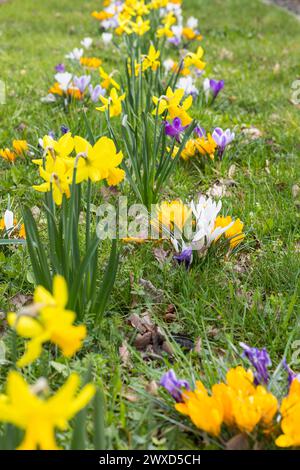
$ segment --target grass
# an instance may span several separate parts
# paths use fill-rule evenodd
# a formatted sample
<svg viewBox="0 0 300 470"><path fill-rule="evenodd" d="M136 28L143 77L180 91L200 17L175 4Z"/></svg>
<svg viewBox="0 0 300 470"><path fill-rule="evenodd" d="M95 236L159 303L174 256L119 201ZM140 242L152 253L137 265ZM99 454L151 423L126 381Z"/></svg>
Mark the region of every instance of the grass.
<svg viewBox="0 0 300 470"><path fill-rule="evenodd" d="M200 442L199 433L188 427L185 433L175 424L184 421L172 410L171 403L149 393L149 383L158 379L171 364L181 377L190 377L191 369L211 385L229 364L240 363L238 343L242 341L258 347L267 346L275 368L285 352L290 361L293 350L293 341L299 338L299 213L300 196L293 197L292 187L299 182L299 139L300 117L299 108L290 103L292 82L299 76L300 24L293 16L275 7L268 6L257 0L194 0L185 0L185 15L192 14L199 16L210 77L224 78L226 85L224 94L204 116L196 112L196 116L204 127L235 127L239 137L243 126L253 126L261 131L261 138L247 142L241 136L223 161L206 167L204 175L189 164L181 164L163 195L167 198L189 198L207 189L222 178L227 179L230 166L235 165L234 183L223 200L224 207L245 222L247 237L243 249L235 256L227 259L211 257L190 272L174 267L171 262L157 263L150 245L124 248L117 280L103 332L102 344L92 344L87 357L73 360L72 367L83 372L88 361L92 361L105 391L107 406L106 427L108 448L198 449ZM39 99L46 94L51 81L53 67L85 36L97 36L97 26L88 14L99 6L96 1L58 0L37 3L32 0L13 0L0 5L1 18L0 77L7 84L7 104L0 106L0 147L9 145L12 137L26 138L35 146L38 137L64 124L78 126L77 114L66 115L55 107L42 104ZM31 293L32 287L26 250L20 249L0 251L0 312L12 307L12 297L18 293ZM127 323L128 315L133 312L147 312L171 339L174 350L174 360L164 354L163 359L146 358L133 347L135 332ZM22 201L32 206L41 204L39 198L29 187L36 179L35 167L26 163L10 168L0 161L0 210L6 209L8 191L17 210ZM147 279L164 292L164 300L157 305L139 282L140 278ZM173 335L183 337L192 344L201 339L201 352L187 351L172 339ZM48 376L61 380L66 369L51 363L46 368ZM130 354L130 364L123 365L118 348L126 341ZM165 322L164 317L168 304L175 304L176 320L170 324ZM40 367L30 369L30 379L42 371ZM108 53L99 54L109 61ZM97 127L97 116L93 115L93 122Z"/></svg>

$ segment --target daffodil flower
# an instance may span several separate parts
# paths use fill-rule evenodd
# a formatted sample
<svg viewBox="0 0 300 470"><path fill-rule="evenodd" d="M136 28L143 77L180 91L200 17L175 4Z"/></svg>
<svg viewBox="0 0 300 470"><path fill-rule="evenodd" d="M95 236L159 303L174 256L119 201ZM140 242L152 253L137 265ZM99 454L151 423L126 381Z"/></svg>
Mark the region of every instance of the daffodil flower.
<svg viewBox="0 0 300 470"><path fill-rule="evenodd" d="M0 421L12 424L26 432L24 438L18 449L21 450L59 450L55 438L55 430L65 431L68 427L68 421L72 419L76 414L88 404L95 394L95 388L93 384L86 384L79 393L77 393L80 383L80 378L76 373L72 373L66 382L54 395L47 399L42 398L35 390L35 387L30 387L19 373L15 371L10 371L8 375L6 387L6 394L0 395Z"/></svg>
<svg viewBox="0 0 300 470"><path fill-rule="evenodd" d="M156 71L160 65L160 61L158 60L160 56L160 51L157 51L153 45L151 44L147 55L144 56L142 64L143 71L147 70L149 68L153 69L152 70L152 71Z"/></svg>
<svg viewBox="0 0 300 470"><path fill-rule="evenodd" d="M122 152L117 153L115 145L113 141L106 137L101 137L93 146L86 140L76 135L75 140L75 147L77 154L81 156L78 161L77 172L77 183L89 179L94 182L106 179L109 185L116 185L124 179L125 174L124 170L117 168L121 163L123 158Z"/></svg>
<svg viewBox="0 0 300 470"><path fill-rule="evenodd" d="M110 87L112 87L116 89L116 90L120 90L120 86L113 78L113 73L110 74L106 73L102 67L100 67L99 70L100 77L104 80L101 83L101 87L106 89L106 90Z"/></svg>
<svg viewBox="0 0 300 470"><path fill-rule="evenodd" d="M159 116L167 111L168 111L167 120L172 120L176 118L180 118L181 120L182 126L188 126L192 122L192 118L188 115L187 111L189 110L193 103L193 99L191 95L183 101L184 93L184 89L178 89L174 91L169 87L168 88L165 96L157 97L153 97L153 101L157 108L152 112L155 116L157 112Z"/></svg>
<svg viewBox="0 0 300 470"><path fill-rule="evenodd" d="M103 96L100 96L100 99L103 104L103 106L95 108L98 110L104 112L108 110L109 110L109 113L110 117L116 117L120 115L122 111L122 101L124 101L126 95L125 93L119 96L117 92L116 88L112 88L110 92L110 96L107 98Z"/></svg>
<svg viewBox="0 0 300 470"><path fill-rule="evenodd" d="M204 69L206 64L201 60L204 54L204 51L202 47L198 47L198 48L196 53L188 52L185 57L184 60L184 66L188 68L192 66L196 67L199 71Z"/></svg>
<svg viewBox="0 0 300 470"><path fill-rule="evenodd" d="M9 313L7 319L10 326L16 330L17 334L30 340L26 344L25 353L18 362L18 367L23 367L35 361L41 355L43 343L50 342L60 347L64 356L71 357L81 348L83 339L86 337L86 329L85 325L73 326L76 316L74 312L66 309L68 298L68 292L66 282L62 276L58 275L54 277L53 286L53 295L41 286L37 287L34 294L34 304L18 313Z"/></svg>

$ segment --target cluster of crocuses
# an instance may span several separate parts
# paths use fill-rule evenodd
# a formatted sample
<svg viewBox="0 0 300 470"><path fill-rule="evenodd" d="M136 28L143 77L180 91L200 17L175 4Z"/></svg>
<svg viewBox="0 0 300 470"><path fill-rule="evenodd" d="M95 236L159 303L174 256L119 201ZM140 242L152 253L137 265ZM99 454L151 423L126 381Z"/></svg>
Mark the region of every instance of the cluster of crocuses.
<svg viewBox="0 0 300 470"><path fill-rule="evenodd" d="M29 150L29 148L28 144L26 140L18 140L14 139L12 143L12 148L4 148L0 149L0 157L5 161L9 163L14 163L17 158L26 156Z"/></svg>
<svg viewBox="0 0 300 470"><path fill-rule="evenodd" d="M209 197L204 196L200 196L198 200L185 205L182 201L164 202L158 206L157 212L157 216L153 223L161 232L163 238L170 238L176 253L174 258L180 264L184 264L188 269L196 257L202 257L207 253L208 249L223 239L228 242L229 248L232 250L238 246L245 238L245 233L243 232L244 224L239 218L233 219L230 215L224 216L219 214L222 208L222 201L217 202Z"/></svg>
<svg viewBox="0 0 300 470"><path fill-rule="evenodd" d="M176 402L175 407L178 412L188 417L197 428L211 436L221 438L224 427L233 434L242 433L255 436L260 430L262 436L271 436L278 447L296 447L300 445L300 375L293 373L284 360L281 367L288 372L288 393L280 401L269 389L270 382L268 369L272 364L268 353L265 349L258 349L241 343L243 350L243 356L249 360L253 369L246 369L240 365L227 371L225 381L214 384L209 391L199 379L192 388L187 380L179 380L173 370L168 371L162 378L160 383L172 396Z"/></svg>
<svg viewBox="0 0 300 470"><path fill-rule="evenodd" d="M43 150L43 157L32 161L39 166L39 173L44 182L39 185L35 185L34 189L41 192L52 192L54 202L58 205L62 205L63 197L70 198L70 187L73 183L77 184L89 180L93 182L98 182L105 179L109 185L117 185L123 180L125 175L124 170L118 168L122 161L123 157L122 152L117 152L114 142L106 136L102 137L93 145L83 138L79 136L72 137L71 132L66 132L56 141L51 135L47 135L40 139L40 145Z"/></svg>
<svg viewBox="0 0 300 470"><path fill-rule="evenodd" d="M95 103L99 102L100 97L105 95L109 87L108 76L101 66L103 61L99 58L94 56L86 55L87 51L93 46L93 38L87 37L81 41L81 48L75 48L65 56L67 63L60 63L55 66L54 84L50 87L47 95L41 99L46 103L52 103L61 100L66 106L71 100L88 101Z"/></svg>
<svg viewBox="0 0 300 470"><path fill-rule="evenodd" d="M71 374L64 385L52 396L48 397L49 391L47 380L43 378L38 379L33 386L29 386L19 372L11 370L7 376L6 393L0 395L0 422L10 423L25 432L24 437L18 448L24 450L53 450L58 449L55 437L55 430L65 431L68 426L68 422L83 408L89 403L95 393L95 387L92 383L85 385L79 393L77 393L81 380L76 372ZM35 291L33 304L25 307L17 313L9 313L7 319L8 323L20 337L26 338L25 353L17 362L17 368L23 368L31 364L39 358L43 352L43 344L50 343L57 346L65 357L70 358L80 349L86 336L86 327L82 325L74 325L76 313L66 309L68 298L68 291L66 283L63 277L56 275L53 282L53 292L48 292L43 286L38 286Z"/></svg>

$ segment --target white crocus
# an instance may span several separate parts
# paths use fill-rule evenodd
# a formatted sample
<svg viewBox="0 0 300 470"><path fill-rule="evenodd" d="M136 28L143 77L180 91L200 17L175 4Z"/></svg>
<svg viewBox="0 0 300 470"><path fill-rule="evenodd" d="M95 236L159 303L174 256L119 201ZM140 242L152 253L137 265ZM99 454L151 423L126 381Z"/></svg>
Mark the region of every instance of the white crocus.
<svg viewBox="0 0 300 470"><path fill-rule="evenodd" d="M110 33L104 32L102 35L102 40L105 45L107 45L111 42L113 37L112 33Z"/></svg>
<svg viewBox="0 0 300 470"><path fill-rule="evenodd" d="M164 68L167 73L171 71L173 68L175 64L174 60L170 58L169 58L165 60L164 59L163 66Z"/></svg>
<svg viewBox="0 0 300 470"><path fill-rule="evenodd" d="M198 26L198 19L192 16L188 18L187 23L187 27L193 29L191 30L195 30Z"/></svg>
<svg viewBox="0 0 300 470"><path fill-rule="evenodd" d="M178 82L176 86L176 88L184 89L185 94L190 95L188 94L197 95L199 94L199 90L197 88L194 84L194 79L190 76L186 77L181 77Z"/></svg>
<svg viewBox="0 0 300 470"><path fill-rule="evenodd" d="M85 37L81 42L80 44L86 49L89 49L91 46L93 42L93 39L89 37Z"/></svg>
<svg viewBox="0 0 300 470"><path fill-rule="evenodd" d="M203 82L203 88L206 99L208 101L210 94L210 80L209 78L205 78Z"/></svg>
<svg viewBox="0 0 300 470"><path fill-rule="evenodd" d="M59 85L61 89L61 90L66 92L69 87L71 83L72 78L72 74L67 72L62 72L64 73L58 73L55 75L55 79L56 81Z"/></svg>
<svg viewBox="0 0 300 470"><path fill-rule="evenodd" d="M12 211L8 210L6 210L4 216L4 225L7 232L12 230L14 227L14 215Z"/></svg>
<svg viewBox="0 0 300 470"><path fill-rule="evenodd" d="M232 221L228 226L224 227L219 227L215 228L216 219L222 207L222 202L220 201L217 203L210 198L206 198L205 196L200 196L198 203L196 204L192 200L191 208L196 220L196 233L193 239L192 243L196 250L201 250L207 248L217 239L233 225Z"/></svg>
<svg viewBox="0 0 300 470"><path fill-rule="evenodd" d="M79 61L83 55L84 52L83 48L74 48L71 52L66 55L65 57L71 60L75 60Z"/></svg>

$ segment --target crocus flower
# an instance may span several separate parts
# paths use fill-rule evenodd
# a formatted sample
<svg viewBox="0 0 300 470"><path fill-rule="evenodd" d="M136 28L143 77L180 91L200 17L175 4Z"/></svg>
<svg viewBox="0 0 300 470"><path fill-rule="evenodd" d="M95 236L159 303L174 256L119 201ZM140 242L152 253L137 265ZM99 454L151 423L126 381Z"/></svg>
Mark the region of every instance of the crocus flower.
<svg viewBox="0 0 300 470"><path fill-rule="evenodd" d="M91 80L91 76L89 75L83 75L80 77L75 76L73 82L75 87L79 89L81 93L84 93Z"/></svg>
<svg viewBox="0 0 300 470"><path fill-rule="evenodd" d="M191 390L188 382L184 380L178 380L175 373L172 369L165 373L161 379L160 384L162 386L167 390L178 403L182 402L182 396L181 389Z"/></svg>
<svg viewBox="0 0 300 470"><path fill-rule="evenodd" d="M55 71L59 73L64 73L65 71L65 65L62 63L60 63L55 66Z"/></svg>
<svg viewBox="0 0 300 470"><path fill-rule="evenodd" d="M93 39L89 37L87 37L83 39L80 44L86 49L89 49L93 42Z"/></svg>
<svg viewBox="0 0 300 470"><path fill-rule="evenodd" d="M248 358L248 359L252 365L256 370L254 377L254 382L256 385L261 384L267 384L269 379L269 374L267 368L272 365L270 357L266 349L265 348L261 349L249 346L244 343L240 343L240 345L243 349L243 356Z"/></svg>
<svg viewBox="0 0 300 470"><path fill-rule="evenodd" d="M105 45L107 45L111 42L113 37L112 33L110 33L104 32L102 35L102 40Z"/></svg>
<svg viewBox="0 0 300 470"><path fill-rule="evenodd" d="M182 126L181 119L179 118L174 118L172 122L165 121L165 131L166 135L167 135L174 138L179 142L181 133L185 131L184 130L189 126Z"/></svg>
<svg viewBox="0 0 300 470"><path fill-rule="evenodd" d="M197 137L201 138L206 136L206 132L205 129L199 126L196 126L194 130L194 134L195 133Z"/></svg>
<svg viewBox="0 0 300 470"><path fill-rule="evenodd" d="M192 77L190 76L186 77L181 77L178 82L176 86L176 88L179 88L184 89L186 95L191 95L194 97L195 97L199 94L199 90L197 88L194 84L194 81Z"/></svg>
<svg viewBox="0 0 300 470"><path fill-rule="evenodd" d="M70 85L72 78L72 74L67 72L62 72L64 73L58 73L55 75L55 79L57 83L58 83L61 90L65 92L67 91Z"/></svg>
<svg viewBox="0 0 300 470"><path fill-rule="evenodd" d="M216 128L213 133L212 137L218 146L219 157L220 156L222 156L227 146L228 145L233 141L235 137L235 133L230 131L230 129L226 129L224 132L221 128Z"/></svg>
<svg viewBox="0 0 300 470"><path fill-rule="evenodd" d="M71 60L75 60L79 61L82 56L83 56L83 52L84 52L83 48L74 48L71 52L66 55L65 57Z"/></svg>
<svg viewBox="0 0 300 470"><path fill-rule="evenodd" d="M61 127L61 133L62 135L66 134L70 132L70 130L67 126L63 125Z"/></svg>
<svg viewBox="0 0 300 470"><path fill-rule="evenodd" d="M102 96L104 96L106 94L106 90L99 85L97 85L94 87L90 84L88 88L89 90L90 97L93 102L96 103L99 101L99 97Z"/></svg>
<svg viewBox="0 0 300 470"><path fill-rule="evenodd" d="M12 230L14 227L14 215L12 211L8 210L6 210L4 216L4 225L7 232Z"/></svg>
<svg viewBox="0 0 300 470"><path fill-rule="evenodd" d="M192 263L193 257L193 251L191 247L187 247L179 254L174 256L174 259L180 264L185 264L186 269L190 269L189 268Z"/></svg>
<svg viewBox="0 0 300 470"><path fill-rule="evenodd" d="M217 96L224 87L224 80L218 81L216 81L212 79L210 79L210 87L212 91L214 98L218 97Z"/></svg>

